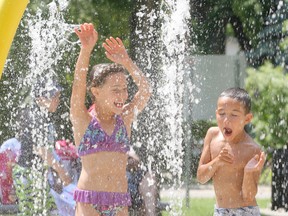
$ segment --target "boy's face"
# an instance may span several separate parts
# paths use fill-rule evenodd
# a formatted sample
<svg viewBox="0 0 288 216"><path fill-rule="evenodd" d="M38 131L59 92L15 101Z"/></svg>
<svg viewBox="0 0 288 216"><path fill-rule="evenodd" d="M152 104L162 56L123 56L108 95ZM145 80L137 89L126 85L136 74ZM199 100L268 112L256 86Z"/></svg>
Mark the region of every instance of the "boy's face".
<svg viewBox="0 0 288 216"><path fill-rule="evenodd" d="M217 123L226 141L233 141L238 142L237 138L240 138L244 131L244 126L250 122L252 118L252 114L250 113L246 113L245 109L243 104L235 99L227 97L220 97L218 100L216 114Z"/></svg>

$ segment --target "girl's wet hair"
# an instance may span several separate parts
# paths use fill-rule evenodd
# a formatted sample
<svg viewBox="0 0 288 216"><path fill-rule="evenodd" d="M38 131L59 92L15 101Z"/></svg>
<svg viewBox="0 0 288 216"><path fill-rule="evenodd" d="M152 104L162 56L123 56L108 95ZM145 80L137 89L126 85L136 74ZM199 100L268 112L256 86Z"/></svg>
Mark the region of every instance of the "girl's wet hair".
<svg viewBox="0 0 288 216"><path fill-rule="evenodd" d="M105 82L107 77L112 74L117 73L125 73L125 69L122 65L114 63L111 64L107 63L102 63L104 64L98 64L94 66L90 72L90 78L91 84L90 82L90 87L98 87L102 86Z"/></svg>
<svg viewBox="0 0 288 216"><path fill-rule="evenodd" d="M230 88L224 91L220 94L219 98L222 97L227 97L235 99L243 104L244 108L246 113L250 113L251 109L251 99L247 91L241 88L235 87L237 88Z"/></svg>
<svg viewBox="0 0 288 216"><path fill-rule="evenodd" d="M90 76L90 84L88 87L89 91L93 101L94 101L95 98L94 97L91 93L90 89L93 87L100 87L104 85L108 76L113 74L120 73L126 73L125 69L122 65L114 63L101 63L103 64L98 64L93 67L89 74Z"/></svg>

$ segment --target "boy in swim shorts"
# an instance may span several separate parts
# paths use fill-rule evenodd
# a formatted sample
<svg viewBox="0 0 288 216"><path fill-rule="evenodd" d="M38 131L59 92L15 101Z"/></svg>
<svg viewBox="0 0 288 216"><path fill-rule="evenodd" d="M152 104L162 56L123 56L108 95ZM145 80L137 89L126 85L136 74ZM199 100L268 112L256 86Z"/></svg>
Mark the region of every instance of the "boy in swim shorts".
<svg viewBox="0 0 288 216"><path fill-rule="evenodd" d="M217 123L218 127L211 127L207 133L204 141L204 145L197 172L197 179L202 185L212 178L216 197L216 204L214 214L216 216L228 216L233 215L238 216L260 216L260 212L255 197L257 193L257 186L261 171L265 161L265 154L261 150L260 146L254 141L244 129L244 126L250 122L252 118L251 107L251 100L248 94L244 89L238 88L230 88L221 93L218 99L216 114Z"/></svg>

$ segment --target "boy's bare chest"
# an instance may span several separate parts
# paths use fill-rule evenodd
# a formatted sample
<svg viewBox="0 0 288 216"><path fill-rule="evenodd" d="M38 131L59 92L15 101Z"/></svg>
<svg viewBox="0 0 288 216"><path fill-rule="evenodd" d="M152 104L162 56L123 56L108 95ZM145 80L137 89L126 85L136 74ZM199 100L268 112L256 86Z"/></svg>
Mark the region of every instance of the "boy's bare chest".
<svg viewBox="0 0 288 216"><path fill-rule="evenodd" d="M211 146L211 155L212 159L216 158L220 153L223 148L227 149L230 155L232 155L233 159L233 163L231 164L226 163L228 164L224 167L227 169L233 169L231 170L239 169L243 169L248 162L253 156L249 148L244 144L243 143L238 145L232 145L227 142L218 140L217 142L212 142L210 148Z"/></svg>

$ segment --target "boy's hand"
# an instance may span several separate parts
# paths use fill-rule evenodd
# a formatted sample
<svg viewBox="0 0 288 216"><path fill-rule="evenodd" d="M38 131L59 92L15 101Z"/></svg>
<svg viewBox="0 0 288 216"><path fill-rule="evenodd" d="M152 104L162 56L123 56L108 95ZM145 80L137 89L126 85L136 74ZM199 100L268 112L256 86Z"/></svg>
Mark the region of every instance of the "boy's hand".
<svg viewBox="0 0 288 216"><path fill-rule="evenodd" d="M92 51L98 39L98 34L96 30L94 28L93 24L89 23L90 24L85 23L80 26L80 29L75 29L75 32L79 38L80 42L81 42L82 48L87 48L91 50L89 51Z"/></svg>
<svg viewBox="0 0 288 216"><path fill-rule="evenodd" d="M234 155L230 153L228 149L227 148L223 148L220 152L218 156L219 160L223 162L232 164L234 160Z"/></svg>
<svg viewBox="0 0 288 216"><path fill-rule="evenodd" d="M266 158L266 156L264 152L261 152L260 158L258 154L253 157L246 165L244 169L244 172L261 172L262 169L264 165Z"/></svg>
<svg viewBox="0 0 288 216"><path fill-rule="evenodd" d="M106 43L103 43L103 47L104 47L106 51L105 53L107 57L107 58L116 63L123 65L125 65L129 60L130 59L125 48L121 40L122 39L110 37L109 39L106 39Z"/></svg>

